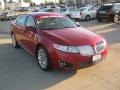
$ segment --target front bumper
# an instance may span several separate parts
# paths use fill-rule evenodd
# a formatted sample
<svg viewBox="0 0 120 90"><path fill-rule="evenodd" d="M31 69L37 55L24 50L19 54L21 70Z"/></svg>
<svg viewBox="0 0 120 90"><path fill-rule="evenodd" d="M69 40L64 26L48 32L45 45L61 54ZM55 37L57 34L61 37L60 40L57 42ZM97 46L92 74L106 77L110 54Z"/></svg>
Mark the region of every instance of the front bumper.
<svg viewBox="0 0 120 90"><path fill-rule="evenodd" d="M114 16L115 15L97 15L95 16L99 19L103 19L112 20Z"/></svg>
<svg viewBox="0 0 120 90"><path fill-rule="evenodd" d="M98 54L101 55L101 59L95 62L93 60L93 56L82 56L82 55L78 53L78 54L65 53L63 52L57 51L58 55L57 54L58 58L58 67L60 68L69 70L70 69L77 69L85 67L90 66L90 65L100 61L106 58L108 50L107 46L104 51Z"/></svg>
<svg viewBox="0 0 120 90"><path fill-rule="evenodd" d="M72 15L71 18L76 19L84 20L84 17L79 15L80 16L76 15Z"/></svg>

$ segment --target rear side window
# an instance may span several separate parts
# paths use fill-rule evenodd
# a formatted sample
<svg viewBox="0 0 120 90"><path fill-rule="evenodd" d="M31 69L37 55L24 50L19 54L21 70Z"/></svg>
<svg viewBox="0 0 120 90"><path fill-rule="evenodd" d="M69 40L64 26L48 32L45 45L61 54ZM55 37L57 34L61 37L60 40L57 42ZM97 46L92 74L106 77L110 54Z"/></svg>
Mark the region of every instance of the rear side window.
<svg viewBox="0 0 120 90"><path fill-rule="evenodd" d="M84 7L80 8L79 7L78 11L83 11L87 9Z"/></svg>
<svg viewBox="0 0 120 90"><path fill-rule="evenodd" d="M22 26L25 26L25 23L27 16L25 15L21 16L16 20L16 23Z"/></svg>
<svg viewBox="0 0 120 90"><path fill-rule="evenodd" d="M99 10L108 10L112 9L113 6L101 6Z"/></svg>
<svg viewBox="0 0 120 90"><path fill-rule="evenodd" d="M90 7L88 11L94 11L95 10L92 6L91 9Z"/></svg>
<svg viewBox="0 0 120 90"><path fill-rule="evenodd" d="M51 9L47 9L46 12L53 12L55 10Z"/></svg>
<svg viewBox="0 0 120 90"><path fill-rule="evenodd" d="M74 8L69 8L69 11L74 11L76 9Z"/></svg>
<svg viewBox="0 0 120 90"><path fill-rule="evenodd" d="M114 5L114 9L120 11L120 3L119 5L118 3Z"/></svg>
<svg viewBox="0 0 120 90"><path fill-rule="evenodd" d="M59 11L64 12L68 9L62 9Z"/></svg>

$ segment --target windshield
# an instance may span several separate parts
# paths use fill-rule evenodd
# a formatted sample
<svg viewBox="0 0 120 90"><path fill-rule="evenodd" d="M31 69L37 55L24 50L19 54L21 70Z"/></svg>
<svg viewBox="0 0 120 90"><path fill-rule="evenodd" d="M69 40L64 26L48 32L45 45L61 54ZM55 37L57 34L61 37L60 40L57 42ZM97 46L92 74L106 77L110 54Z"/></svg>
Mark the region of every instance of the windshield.
<svg viewBox="0 0 120 90"><path fill-rule="evenodd" d="M77 10L79 11L83 11L87 9L84 7L82 7Z"/></svg>
<svg viewBox="0 0 120 90"><path fill-rule="evenodd" d="M62 12L64 12L68 9L65 8L60 10Z"/></svg>
<svg viewBox="0 0 120 90"><path fill-rule="evenodd" d="M101 6L99 10L110 10L112 7L113 6Z"/></svg>
<svg viewBox="0 0 120 90"><path fill-rule="evenodd" d="M48 9L45 8L43 8L39 10L40 12L44 12Z"/></svg>
<svg viewBox="0 0 120 90"><path fill-rule="evenodd" d="M55 10L53 9L46 9L45 12L53 12Z"/></svg>
<svg viewBox="0 0 120 90"><path fill-rule="evenodd" d="M44 30L50 30L57 29L70 28L76 28L77 26L73 21L67 18L59 17L52 17L50 18L45 18L38 20L37 21L37 22L39 29Z"/></svg>

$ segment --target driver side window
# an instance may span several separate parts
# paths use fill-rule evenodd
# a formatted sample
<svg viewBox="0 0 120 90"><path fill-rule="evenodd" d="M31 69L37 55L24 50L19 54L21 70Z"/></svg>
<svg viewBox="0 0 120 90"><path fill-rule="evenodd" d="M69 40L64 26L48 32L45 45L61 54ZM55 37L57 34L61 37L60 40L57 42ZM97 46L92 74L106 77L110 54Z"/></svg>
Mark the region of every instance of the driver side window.
<svg viewBox="0 0 120 90"><path fill-rule="evenodd" d="M28 16L24 15L19 17L18 18L16 21L17 24L23 26L25 26L25 22L27 17Z"/></svg>
<svg viewBox="0 0 120 90"><path fill-rule="evenodd" d="M94 11L94 8L93 7L88 10L89 11Z"/></svg>
<svg viewBox="0 0 120 90"><path fill-rule="evenodd" d="M35 25L34 21L32 17L28 16L26 22L26 26L36 27L35 26Z"/></svg>

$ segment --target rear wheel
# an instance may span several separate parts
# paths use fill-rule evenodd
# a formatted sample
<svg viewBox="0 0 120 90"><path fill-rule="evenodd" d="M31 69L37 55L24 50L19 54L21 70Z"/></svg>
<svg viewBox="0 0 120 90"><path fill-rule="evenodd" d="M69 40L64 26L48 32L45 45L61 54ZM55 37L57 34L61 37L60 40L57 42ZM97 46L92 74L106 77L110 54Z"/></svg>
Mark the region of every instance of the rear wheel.
<svg viewBox="0 0 120 90"><path fill-rule="evenodd" d="M11 15L8 19L11 20L12 20L12 19Z"/></svg>
<svg viewBox="0 0 120 90"><path fill-rule="evenodd" d="M67 14L69 15L65 15L70 18L71 18L71 15Z"/></svg>
<svg viewBox="0 0 120 90"><path fill-rule="evenodd" d="M99 22L102 22L102 19L101 18L97 18L98 23Z"/></svg>
<svg viewBox="0 0 120 90"><path fill-rule="evenodd" d="M37 57L38 63L41 69L45 71L51 70L52 68L51 69L51 64L49 56L47 50L42 46L40 46L37 51Z"/></svg>
<svg viewBox="0 0 120 90"><path fill-rule="evenodd" d="M119 19L119 15L117 14L115 14L113 20L114 23L118 23Z"/></svg>
<svg viewBox="0 0 120 90"><path fill-rule="evenodd" d="M16 38L14 34L11 35L12 43L13 47L16 48L20 48L20 46L17 42Z"/></svg>
<svg viewBox="0 0 120 90"><path fill-rule="evenodd" d="M88 14L85 19L87 21L89 21L90 20L90 16Z"/></svg>

